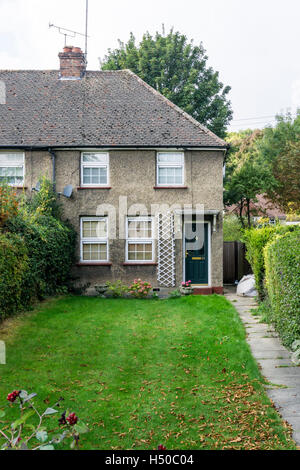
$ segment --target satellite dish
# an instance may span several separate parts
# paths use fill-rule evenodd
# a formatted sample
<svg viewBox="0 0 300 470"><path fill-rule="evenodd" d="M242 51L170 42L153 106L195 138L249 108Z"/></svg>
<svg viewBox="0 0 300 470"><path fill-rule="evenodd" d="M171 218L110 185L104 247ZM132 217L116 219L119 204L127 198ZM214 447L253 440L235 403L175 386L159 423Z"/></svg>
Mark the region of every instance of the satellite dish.
<svg viewBox="0 0 300 470"><path fill-rule="evenodd" d="M32 191L37 192L41 191L40 190L40 186L41 186L40 182L38 182L35 187L32 188Z"/></svg>
<svg viewBox="0 0 300 470"><path fill-rule="evenodd" d="M63 196L64 196L68 198L70 198L72 195L73 191L73 187L72 185L68 185L64 188L63 192Z"/></svg>

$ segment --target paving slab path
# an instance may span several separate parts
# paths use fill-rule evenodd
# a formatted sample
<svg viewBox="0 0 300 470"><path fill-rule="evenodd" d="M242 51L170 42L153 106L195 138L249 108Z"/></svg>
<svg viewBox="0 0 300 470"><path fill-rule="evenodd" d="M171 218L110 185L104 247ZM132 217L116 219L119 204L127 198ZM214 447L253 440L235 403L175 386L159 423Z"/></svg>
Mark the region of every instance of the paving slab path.
<svg viewBox="0 0 300 470"><path fill-rule="evenodd" d="M260 322L260 319L250 311L257 308L257 303L253 298L237 296L235 292L236 288L225 288L225 294L226 298L233 303L245 327L247 335L247 341L250 346L253 355L260 367L262 374L270 384L266 390L268 395L274 404L283 419L287 421L293 428L293 437L299 447L300 445L300 367L295 365L290 358L291 354L282 344L277 334L272 326Z"/></svg>

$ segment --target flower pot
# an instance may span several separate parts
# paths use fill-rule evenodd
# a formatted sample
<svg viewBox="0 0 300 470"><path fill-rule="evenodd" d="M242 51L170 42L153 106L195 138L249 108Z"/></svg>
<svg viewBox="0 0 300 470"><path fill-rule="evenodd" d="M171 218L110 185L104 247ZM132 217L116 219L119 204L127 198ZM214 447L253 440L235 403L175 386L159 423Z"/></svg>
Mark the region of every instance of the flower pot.
<svg viewBox="0 0 300 470"><path fill-rule="evenodd" d="M194 287L182 287L181 286L180 291L183 295L190 295L192 294L194 289L192 288Z"/></svg>
<svg viewBox="0 0 300 470"><path fill-rule="evenodd" d="M101 284L103 285L95 285L95 290L96 290L98 295L103 296L104 296L107 291L108 287L106 284Z"/></svg>

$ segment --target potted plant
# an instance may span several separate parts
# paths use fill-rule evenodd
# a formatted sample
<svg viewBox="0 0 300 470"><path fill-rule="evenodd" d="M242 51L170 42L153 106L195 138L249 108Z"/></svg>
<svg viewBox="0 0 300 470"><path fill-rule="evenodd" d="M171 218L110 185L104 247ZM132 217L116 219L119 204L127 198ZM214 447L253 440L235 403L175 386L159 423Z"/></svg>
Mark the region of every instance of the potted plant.
<svg viewBox="0 0 300 470"><path fill-rule="evenodd" d="M191 282L190 280L181 283L181 287L180 290L183 295L191 295L193 292L193 288L191 284Z"/></svg>
<svg viewBox="0 0 300 470"><path fill-rule="evenodd" d="M108 289L108 285L106 284L102 284L98 285L95 285L95 289L98 295L104 297Z"/></svg>

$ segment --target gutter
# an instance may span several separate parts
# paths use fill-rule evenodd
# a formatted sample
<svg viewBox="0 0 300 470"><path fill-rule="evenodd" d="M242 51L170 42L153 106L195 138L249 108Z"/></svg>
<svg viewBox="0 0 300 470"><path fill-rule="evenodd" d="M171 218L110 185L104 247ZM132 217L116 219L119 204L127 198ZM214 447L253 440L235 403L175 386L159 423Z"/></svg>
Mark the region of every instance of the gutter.
<svg viewBox="0 0 300 470"><path fill-rule="evenodd" d="M63 146L54 146L50 148L49 146L33 146L23 145L7 146L9 145L1 146L0 144L0 149L11 149L34 150L42 150L49 151L49 149L56 150L69 150L92 149L90 150L96 149L113 150L115 149L120 150L124 149L128 150L143 149L153 150L160 149L189 150L223 151L227 151L230 145L222 146L183 146L165 145L161 146L145 145L138 146L134 145L97 145L93 146L89 145Z"/></svg>
<svg viewBox="0 0 300 470"><path fill-rule="evenodd" d="M56 155L53 149L52 148L48 148L47 150L51 157L52 161L52 175L53 189L55 192L56 188Z"/></svg>

